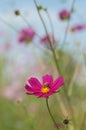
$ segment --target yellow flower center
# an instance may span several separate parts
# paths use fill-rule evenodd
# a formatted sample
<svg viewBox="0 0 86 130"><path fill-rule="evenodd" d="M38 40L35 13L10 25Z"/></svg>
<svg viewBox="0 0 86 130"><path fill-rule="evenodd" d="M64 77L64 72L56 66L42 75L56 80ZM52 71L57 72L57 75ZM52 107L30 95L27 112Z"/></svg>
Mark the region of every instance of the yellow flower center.
<svg viewBox="0 0 86 130"><path fill-rule="evenodd" d="M65 15L62 17L65 19L69 19L69 16Z"/></svg>
<svg viewBox="0 0 86 130"><path fill-rule="evenodd" d="M50 91L49 84L50 83L45 83L41 89L41 92L44 93L48 93Z"/></svg>

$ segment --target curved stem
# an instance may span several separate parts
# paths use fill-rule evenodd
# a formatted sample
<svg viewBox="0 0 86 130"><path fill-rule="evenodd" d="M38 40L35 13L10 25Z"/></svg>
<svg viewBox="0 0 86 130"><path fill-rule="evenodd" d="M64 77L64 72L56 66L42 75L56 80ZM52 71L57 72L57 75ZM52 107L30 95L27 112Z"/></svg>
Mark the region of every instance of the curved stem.
<svg viewBox="0 0 86 130"><path fill-rule="evenodd" d="M50 110L48 102L48 98L46 98L46 103L49 114L52 120L55 125L56 126L57 126L57 124ZM56 127L57 129L58 130L60 129L57 127Z"/></svg>

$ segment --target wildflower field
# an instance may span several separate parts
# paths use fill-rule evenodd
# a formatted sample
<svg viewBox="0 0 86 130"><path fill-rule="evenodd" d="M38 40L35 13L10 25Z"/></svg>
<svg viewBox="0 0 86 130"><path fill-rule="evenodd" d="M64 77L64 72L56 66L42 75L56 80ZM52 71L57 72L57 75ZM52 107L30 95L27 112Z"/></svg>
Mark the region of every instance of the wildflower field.
<svg viewBox="0 0 86 130"><path fill-rule="evenodd" d="M28 0L24 1L18 0L4 0L0 2L0 64L0 130L86 130L86 42L86 18L85 14L86 10L86 1L70 0L55 0L51 1L49 0L45 1L41 0Z"/></svg>

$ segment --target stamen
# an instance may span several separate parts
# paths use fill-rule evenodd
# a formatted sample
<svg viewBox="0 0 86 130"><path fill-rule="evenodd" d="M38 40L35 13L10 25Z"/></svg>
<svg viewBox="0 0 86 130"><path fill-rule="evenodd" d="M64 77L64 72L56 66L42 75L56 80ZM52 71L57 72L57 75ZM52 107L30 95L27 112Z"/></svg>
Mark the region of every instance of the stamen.
<svg viewBox="0 0 86 130"><path fill-rule="evenodd" d="M44 93L48 93L50 91L49 84L50 83L45 83L41 89L41 92Z"/></svg>

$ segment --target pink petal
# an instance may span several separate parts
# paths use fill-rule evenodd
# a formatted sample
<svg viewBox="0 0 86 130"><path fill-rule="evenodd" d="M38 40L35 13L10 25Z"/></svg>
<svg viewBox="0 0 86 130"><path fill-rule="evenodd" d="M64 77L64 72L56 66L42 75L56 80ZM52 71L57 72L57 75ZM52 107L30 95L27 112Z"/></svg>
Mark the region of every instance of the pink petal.
<svg viewBox="0 0 86 130"><path fill-rule="evenodd" d="M34 92L33 94L38 97L39 97L43 94L40 92Z"/></svg>
<svg viewBox="0 0 86 130"><path fill-rule="evenodd" d="M54 91L60 88L64 83L64 79L61 77L59 77L59 78L55 80L52 87L52 91Z"/></svg>
<svg viewBox="0 0 86 130"><path fill-rule="evenodd" d="M50 96L47 94L45 94L41 97L48 98Z"/></svg>
<svg viewBox="0 0 86 130"><path fill-rule="evenodd" d="M38 98L42 98L43 96L42 92L41 94L39 94Z"/></svg>
<svg viewBox="0 0 86 130"><path fill-rule="evenodd" d="M51 86L53 82L53 78L52 75L47 75L49 74L45 75L41 78L43 78L43 84L47 82L51 85L49 86Z"/></svg>
<svg viewBox="0 0 86 130"><path fill-rule="evenodd" d="M32 88L27 84L26 83L25 88L26 90L30 92L33 92Z"/></svg>
<svg viewBox="0 0 86 130"><path fill-rule="evenodd" d="M33 78L33 77L28 80L28 81L32 87L34 89L38 89L39 90L42 86L38 79L37 78Z"/></svg>

